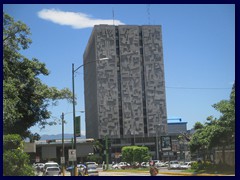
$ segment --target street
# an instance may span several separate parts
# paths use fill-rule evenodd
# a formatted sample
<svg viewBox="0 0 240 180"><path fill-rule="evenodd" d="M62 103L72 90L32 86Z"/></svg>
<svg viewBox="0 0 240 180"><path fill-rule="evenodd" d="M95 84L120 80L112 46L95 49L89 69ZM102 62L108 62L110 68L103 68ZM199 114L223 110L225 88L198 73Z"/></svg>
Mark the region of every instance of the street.
<svg viewBox="0 0 240 180"><path fill-rule="evenodd" d="M146 171L132 172L127 172L129 171L124 172L120 171L103 171L103 169L102 168L98 168L99 174L99 176L150 176L150 174L146 168ZM182 171L183 170L169 170L165 167L163 167L159 169L159 172L157 176L179 176L178 174L174 174L174 173L178 173ZM71 176L71 173L69 171L65 171L65 176ZM38 176L42 176L42 172L41 171L38 175ZM164 174L167 172L172 172L172 174ZM61 175L62 177L62 174Z"/></svg>

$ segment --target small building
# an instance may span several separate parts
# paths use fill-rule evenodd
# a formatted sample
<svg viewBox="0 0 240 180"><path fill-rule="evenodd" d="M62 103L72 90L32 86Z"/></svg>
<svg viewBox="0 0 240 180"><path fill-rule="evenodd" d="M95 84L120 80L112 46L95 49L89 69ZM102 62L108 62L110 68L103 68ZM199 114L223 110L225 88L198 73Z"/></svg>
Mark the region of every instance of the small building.
<svg viewBox="0 0 240 180"><path fill-rule="evenodd" d="M31 144L35 144L35 153L33 150L32 152L28 151L28 154L29 152L31 158L31 162L46 162L51 160L52 161L59 162L57 163L61 164L62 150L62 140L39 140L41 141L36 141ZM94 152L93 143L94 139L78 139L77 137L76 146L76 152L77 162L83 162L89 154L93 153ZM71 139L65 139L64 142L64 154L66 165L68 165L72 162L69 162L68 157L69 157L68 153L69 149L73 149L73 143ZM25 144L29 147L28 143Z"/></svg>

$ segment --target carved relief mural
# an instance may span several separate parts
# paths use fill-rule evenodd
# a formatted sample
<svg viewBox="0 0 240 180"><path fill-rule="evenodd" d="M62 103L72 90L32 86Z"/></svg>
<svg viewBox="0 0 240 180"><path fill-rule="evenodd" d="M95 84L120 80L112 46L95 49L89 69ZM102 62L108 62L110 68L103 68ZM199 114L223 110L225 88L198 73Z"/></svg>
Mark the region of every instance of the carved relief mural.
<svg viewBox="0 0 240 180"><path fill-rule="evenodd" d="M85 84L87 84L85 91L86 96L85 99L87 106L86 114L90 114L86 124L86 128L89 133L89 137L103 138L107 135L112 138L154 137L156 134L157 125L161 124L162 130L161 134L167 133L167 124L166 101L163 58L161 32L161 26L134 26L122 25L118 26L108 25L96 25L90 39L89 45L86 50L86 61L92 59L96 60L96 66L89 67ZM96 79L91 77L91 72L96 72ZM91 95L97 92L97 96L92 97ZM90 78L94 82L87 82ZM103 58L106 60L98 61ZM95 101L93 103L87 100Z"/></svg>
<svg viewBox="0 0 240 180"><path fill-rule="evenodd" d="M139 26L119 26L119 36L120 58L121 80L122 106L123 128L123 137L138 136L143 136L144 134L143 114L142 95L141 67L139 43Z"/></svg>
<svg viewBox="0 0 240 180"><path fill-rule="evenodd" d="M142 26L143 49L144 59L145 84L146 104L148 124L148 132L149 136L155 136L156 128L156 124L161 124L165 125L165 131L167 131L167 125L166 104L165 87L164 72L163 57L162 46L161 31L160 26ZM164 133L163 131L159 133Z"/></svg>
<svg viewBox="0 0 240 180"><path fill-rule="evenodd" d="M107 60L103 60L97 61L97 81L98 117L99 124L98 127L99 133L99 137L102 138L106 135L117 138L120 137L119 124L119 120L118 97L118 93L117 70L116 50L115 41L115 26L98 26L96 34L96 60L103 58L108 58Z"/></svg>

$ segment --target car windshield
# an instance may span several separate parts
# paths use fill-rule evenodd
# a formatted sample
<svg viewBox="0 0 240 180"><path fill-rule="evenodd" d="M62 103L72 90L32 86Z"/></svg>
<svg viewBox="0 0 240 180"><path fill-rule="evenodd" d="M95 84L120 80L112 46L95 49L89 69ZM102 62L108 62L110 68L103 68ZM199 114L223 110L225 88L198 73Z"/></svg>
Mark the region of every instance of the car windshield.
<svg viewBox="0 0 240 180"><path fill-rule="evenodd" d="M45 164L46 167L58 167L58 164Z"/></svg>
<svg viewBox="0 0 240 180"><path fill-rule="evenodd" d="M87 166L89 170L90 169L96 169L96 165L91 165L93 164Z"/></svg>
<svg viewBox="0 0 240 180"><path fill-rule="evenodd" d="M47 168L47 171L59 171L59 168Z"/></svg>

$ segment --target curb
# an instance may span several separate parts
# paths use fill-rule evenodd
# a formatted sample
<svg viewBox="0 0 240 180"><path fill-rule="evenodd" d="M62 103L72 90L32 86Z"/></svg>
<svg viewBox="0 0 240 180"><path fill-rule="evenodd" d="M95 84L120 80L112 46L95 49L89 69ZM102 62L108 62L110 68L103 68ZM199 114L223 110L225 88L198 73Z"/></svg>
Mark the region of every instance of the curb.
<svg viewBox="0 0 240 180"><path fill-rule="evenodd" d="M171 175L186 176L226 176L226 174L214 174L200 173L183 173L185 172L180 173L168 172L159 172L159 174L167 174ZM235 176L234 174L233 176Z"/></svg>
<svg viewBox="0 0 240 180"><path fill-rule="evenodd" d="M224 174L215 174L199 173L193 173L177 172L169 172L159 171L158 175L159 174L171 175L182 176L235 176L235 174L228 174L230 175ZM149 171L141 171L143 172L138 172L141 173L149 173Z"/></svg>

